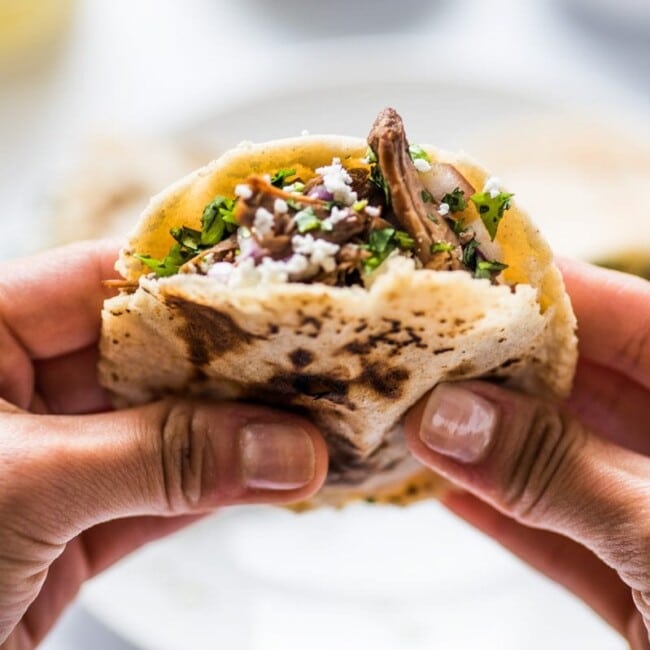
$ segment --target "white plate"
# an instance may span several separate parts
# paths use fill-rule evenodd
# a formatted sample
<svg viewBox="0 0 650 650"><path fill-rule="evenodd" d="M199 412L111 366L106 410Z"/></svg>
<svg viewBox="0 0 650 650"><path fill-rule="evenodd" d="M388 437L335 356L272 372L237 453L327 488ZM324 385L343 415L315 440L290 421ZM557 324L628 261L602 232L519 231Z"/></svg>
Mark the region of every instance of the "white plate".
<svg viewBox="0 0 650 650"><path fill-rule="evenodd" d="M624 647L613 633L579 602L530 570L488 540L450 516L436 503L426 503L405 510L357 505L342 512L323 511L300 516L264 508L233 509L136 554L84 587L82 601L94 614L130 640L148 649L169 650L214 648L257 649L401 648L405 650L471 648L508 650L582 647L610 649ZM392 104L403 114L412 141L425 139L448 148L470 150L519 121L557 117L557 107L538 97L501 89L428 80L285 88L210 114L182 130L181 136L219 149L245 139L257 140L298 134L302 131L365 134L377 109Z"/></svg>

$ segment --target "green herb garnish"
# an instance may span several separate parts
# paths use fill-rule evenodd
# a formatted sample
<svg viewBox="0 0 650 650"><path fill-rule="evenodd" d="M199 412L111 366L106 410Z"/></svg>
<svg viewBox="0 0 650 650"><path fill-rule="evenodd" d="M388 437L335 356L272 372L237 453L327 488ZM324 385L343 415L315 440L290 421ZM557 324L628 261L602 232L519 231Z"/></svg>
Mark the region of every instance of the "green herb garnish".
<svg viewBox="0 0 650 650"><path fill-rule="evenodd" d="M396 230L393 237L399 248L408 250L412 249L415 245L415 241L406 231Z"/></svg>
<svg viewBox="0 0 650 650"><path fill-rule="evenodd" d="M220 242L223 238L225 232L232 233L238 226L234 214L237 199L232 199L222 196L218 196L207 204L203 211L202 218L202 230L200 240L200 244L206 246L213 246Z"/></svg>
<svg viewBox="0 0 650 650"><path fill-rule="evenodd" d="M482 260L477 263L475 273L475 277L478 278L491 279L492 277L508 267L508 265L499 262L495 260L490 261L486 260Z"/></svg>
<svg viewBox="0 0 650 650"><path fill-rule="evenodd" d="M492 240L495 238L500 221L505 211L510 208L510 200L514 194L501 192L493 198L488 191L474 194L471 198L472 202L476 205L480 216Z"/></svg>
<svg viewBox="0 0 650 650"><path fill-rule="evenodd" d="M314 212L313 208L311 206L299 211L295 216L295 220L298 231L302 234L313 230L320 229L321 225L321 222Z"/></svg>
<svg viewBox="0 0 650 650"><path fill-rule="evenodd" d="M302 193L305 187L305 184L299 181L295 181L295 182L282 188L285 192L294 193Z"/></svg>
<svg viewBox="0 0 650 650"><path fill-rule="evenodd" d="M222 196L218 196L205 206L202 215L200 231L185 226L171 229L170 233L176 242L170 249L167 255L161 259L154 258L148 255L135 254L135 257L152 270L159 277L165 277L175 275L183 265L203 251L209 249L223 240L225 235L234 232L238 225L233 213L238 199L232 199Z"/></svg>
<svg viewBox="0 0 650 650"><path fill-rule="evenodd" d="M296 174L296 168L283 168L276 171L273 175L270 180L270 184L276 187L281 188L285 185L285 181Z"/></svg>
<svg viewBox="0 0 650 650"><path fill-rule="evenodd" d="M459 219L450 219L449 221L453 231L458 236L465 232L467 228L466 227L463 218Z"/></svg>
<svg viewBox="0 0 650 650"><path fill-rule="evenodd" d="M427 162L431 162L430 158L426 151L419 145L415 144L409 144L409 152L410 156L413 161L419 159L425 160Z"/></svg>
<svg viewBox="0 0 650 650"><path fill-rule="evenodd" d="M165 277L177 274L181 266L194 256L194 253L187 249L183 249L180 244L175 244L170 250L168 254L165 258L161 259L152 258L151 256L135 254L134 257L139 260L153 271L159 277Z"/></svg>
<svg viewBox="0 0 650 650"><path fill-rule="evenodd" d="M181 247L187 249L192 252L198 252L201 244L202 232L184 226L179 228L173 228L169 231L172 236L178 243Z"/></svg>
<svg viewBox="0 0 650 650"><path fill-rule="evenodd" d="M427 218L434 223L439 223L439 221L438 217L437 217L431 213L427 213Z"/></svg>
<svg viewBox="0 0 650 650"><path fill-rule="evenodd" d="M462 256L462 261L465 266L469 269L473 271L477 268L477 254L478 242L474 236L470 241L466 244L462 246L463 253Z"/></svg>
<svg viewBox="0 0 650 650"><path fill-rule="evenodd" d="M363 160L367 161L368 164L373 164L377 163L377 158L372 148L368 147L365 154L363 158Z"/></svg>
<svg viewBox="0 0 650 650"><path fill-rule="evenodd" d="M438 241L433 243L431 247L431 253L448 252L454 250L455 246L447 242L442 241Z"/></svg>
<svg viewBox="0 0 650 650"><path fill-rule="evenodd" d="M467 205L467 202L464 197L464 193L461 189L457 187L450 193L445 194L441 201L449 205L450 212L453 213L461 211L465 209Z"/></svg>
<svg viewBox="0 0 650 650"><path fill-rule="evenodd" d="M384 177L380 169L378 164L372 164L370 171L370 181L384 193L386 204L390 204L390 190Z"/></svg>
<svg viewBox="0 0 650 650"><path fill-rule="evenodd" d="M433 197L430 192L429 193L426 189L421 191L421 196L424 203L428 203L433 202Z"/></svg>
<svg viewBox="0 0 650 650"><path fill-rule="evenodd" d="M374 270L386 259L391 252L397 248L410 250L415 245L415 241L404 231L397 230L393 228L383 228L385 229L372 230L369 234L368 244L360 247L370 252L371 256L362 261L366 272Z"/></svg>

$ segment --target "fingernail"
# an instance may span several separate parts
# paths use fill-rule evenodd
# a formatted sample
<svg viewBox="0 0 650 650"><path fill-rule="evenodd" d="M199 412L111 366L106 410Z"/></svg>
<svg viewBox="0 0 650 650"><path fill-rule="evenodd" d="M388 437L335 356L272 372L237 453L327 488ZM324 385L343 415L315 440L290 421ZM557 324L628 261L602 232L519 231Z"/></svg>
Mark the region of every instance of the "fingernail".
<svg viewBox="0 0 650 650"><path fill-rule="evenodd" d="M270 424L250 423L241 428L239 438L242 475L246 487L257 489L278 490L291 490L304 486L315 477L315 451L309 434L302 427L276 423Z"/></svg>
<svg viewBox="0 0 650 650"><path fill-rule="evenodd" d="M423 443L432 450L465 463L471 463L480 460L488 448L497 426L498 410L492 403L466 389L450 384L440 384L433 391L426 405L420 428L420 437Z"/></svg>

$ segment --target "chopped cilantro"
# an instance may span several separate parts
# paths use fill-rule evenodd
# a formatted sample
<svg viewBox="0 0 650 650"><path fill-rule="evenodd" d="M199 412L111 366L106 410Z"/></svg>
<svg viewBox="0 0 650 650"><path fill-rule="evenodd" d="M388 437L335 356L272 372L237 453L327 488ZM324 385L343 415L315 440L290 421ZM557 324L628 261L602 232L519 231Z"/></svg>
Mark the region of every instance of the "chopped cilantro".
<svg viewBox="0 0 650 650"><path fill-rule="evenodd" d="M368 244L361 247L368 251L372 254L363 261L364 268L366 272L376 269L388 256L395 248L406 249L412 248L415 244L414 240L404 231L396 230L393 228L383 228L385 229L372 230L369 234Z"/></svg>
<svg viewBox="0 0 650 650"><path fill-rule="evenodd" d="M299 181L295 181L295 182L289 185L283 186L282 188L285 192L294 193L302 193L305 187L305 184Z"/></svg>
<svg viewBox="0 0 650 650"><path fill-rule="evenodd" d="M394 234L394 239L398 246L402 249L412 249L415 245L415 241L408 233L404 231L396 230Z"/></svg>
<svg viewBox="0 0 650 650"><path fill-rule="evenodd" d="M377 163L377 159L376 155L372 149L369 146L364 156L363 160L367 161L368 164L373 164Z"/></svg>
<svg viewBox="0 0 650 650"><path fill-rule="evenodd" d="M500 221L503 216L505 210L509 209L510 205L510 200L514 194L500 192L496 197L492 198L489 192L475 193L471 198L472 202L476 205L480 216L492 240L495 238Z"/></svg>
<svg viewBox="0 0 650 650"><path fill-rule="evenodd" d="M387 251L391 240L396 232L394 228L383 228L385 229L374 230L370 232L368 246L372 253L381 254Z"/></svg>
<svg viewBox="0 0 650 650"><path fill-rule="evenodd" d="M459 219L450 219L450 224L454 233L458 236L465 232L467 228L466 227L463 218Z"/></svg>
<svg viewBox="0 0 650 650"><path fill-rule="evenodd" d="M409 153L412 160L421 159L427 162L431 162L430 158L426 151L419 145L415 144L409 144Z"/></svg>
<svg viewBox="0 0 650 650"><path fill-rule="evenodd" d="M453 244L443 241L434 242L431 246L431 253L448 252L452 251L455 248Z"/></svg>
<svg viewBox="0 0 650 650"><path fill-rule="evenodd" d="M421 191L421 196L424 203L428 203L433 202L433 197L430 192L429 193L426 189Z"/></svg>
<svg viewBox="0 0 650 650"><path fill-rule="evenodd" d="M439 223L439 219L434 215L430 213L427 213L427 218L434 223Z"/></svg>
<svg viewBox="0 0 650 650"><path fill-rule="evenodd" d="M462 260L463 264L470 270L475 270L477 265L477 254L478 242L474 236L469 242L462 247L463 251Z"/></svg>
<svg viewBox="0 0 650 650"><path fill-rule="evenodd" d="M477 263L475 274L475 278L480 278L491 279L492 277L508 267L508 265L499 262L495 260L490 261L486 260L482 260Z"/></svg>
<svg viewBox="0 0 650 650"><path fill-rule="evenodd" d="M170 249L167 255L161 259L154 258L148 255L135 254L135 257L152 270L159 278L177 274L181 266L199 254L222 241L225 235L234 232L238 225L234 215L237 199L232 199L222 196L218 196L205 206L202 214L201 225L201 231L184 226L170 229L170 234L176 242Z"/></svg>
<svg viewBox="0 0 650 650"><path fill-rule="evenodd" d="M296 168L283 168L276 171L273 175L270 180L270 184L276 187L281 188L285 185L285 181L296 174Z"/></svg>
<svg viewBox="0 0 650 650"><path fill-rule="evenodd" d="M238 199L232 199L222 196L218 196L207 204L203 211L202 218L202 230L200 240L200 244L204 246L212 246L220 242L223 238L225 231L229 233L234 232L238 225L234 216L234 210Z"/></svg>
<svg viewBox="0 0 650 650"><path fill-rule="evenodd" d="M289 207L297 211L298 211L302 210L302 206L299 201L297 201L293 199L287 199L286 202Z"/></svg>
<svg viewBox="0 0 650 650"><path fill-rule="evenodd" d="M442 201L443 202L449 205L450 212L453 213L464 210L467 205L467 201L465 200L464 193L460 188L456 187L451 193L448 193L443 196Z"/></svg>
<svg viewBox="0 0 650 650"><path fill-rule="evenodd" d="M295 220L299 233L304 233L321 228L321 222L314 212L313 208L311 206L299 211L295 216Z"/></svg>
<svg viewBox="0 0 650 650"><path fill-rule="evenodd" d="M152 258L151 256L135 254L134 257L139 260L151 269L159 277L165 277L177 274L181 266L194 256L191 252L184 248L179 244L174 244L165 258L161 259Z"/></svg>
<svg viewBox="0 0 650 650"><path fill-rule="evenodd" d="M382 173L377 162L371 166L370 175L370 181L384 193L386 204L390 204L390 190Z"/></svg>
<svg viewBox="0 0 650 650"><path fill-rule="evenodd" d="M184 226L180 228L172 228L169 232L182 248L185 248L192 252L196 253L199 249L201 243L202 233L198 231Z"/></svg>

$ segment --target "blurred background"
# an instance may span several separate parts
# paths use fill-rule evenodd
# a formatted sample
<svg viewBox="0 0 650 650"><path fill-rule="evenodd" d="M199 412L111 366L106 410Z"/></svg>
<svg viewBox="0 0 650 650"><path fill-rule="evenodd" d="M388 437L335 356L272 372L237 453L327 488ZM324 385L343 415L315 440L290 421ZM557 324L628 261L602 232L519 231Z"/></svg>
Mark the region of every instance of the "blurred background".
<svg viewBox="0 0 650 650"><path fill-rule="evenodd" d="M365 135L378 109L391 104L403 115L411 139L472 153L496 174L531 213L558 252L649 274L650 230L646 197L650 180L650 4L645 0L243 0L112 0L0 0L0 132L1 260L71 240L126 232L153 192L240 141L297 135L302 132ZM430 503L404 510L356 506L341 513L325 512L300 516L262 509L228 511L164 542L150 546L91 583L44 646L48 650L95 647L99 650L213 648L406 648L624 648L623 644L581 604Z"/></svg>

